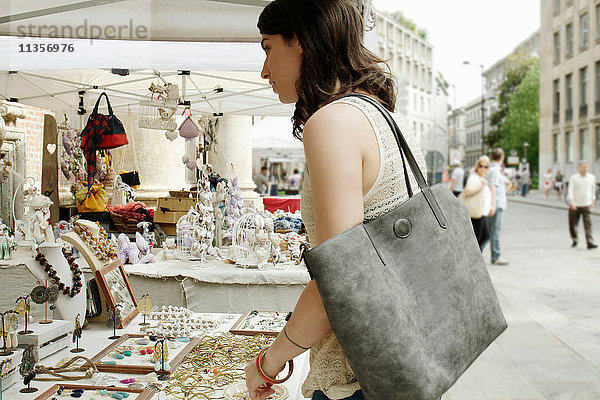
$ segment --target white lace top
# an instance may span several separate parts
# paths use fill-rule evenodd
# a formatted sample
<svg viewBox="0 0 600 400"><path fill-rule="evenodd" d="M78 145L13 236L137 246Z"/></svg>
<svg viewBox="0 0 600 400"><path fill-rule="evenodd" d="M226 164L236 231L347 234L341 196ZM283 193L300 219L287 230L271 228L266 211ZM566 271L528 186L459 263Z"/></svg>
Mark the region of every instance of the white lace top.
<svg viewBox="0 0 600 400"><path fill-rule="evenodd" d="M364 197L364 219L369 220L377 218L395 208L409 197L404 180L403 166L399 149L391 129L382 115L374 106L362 99L354 97L340 99L335 101L351 105L360 109L368 119L376 135L380 153L380 166L378 175L372 187ZM328 336L312 347L310 355L310 370L302 388L304 397L310 398L315 390L321 390L331 399L340 399L351 396L360 387L350 366L343 355L340 345L332 331ZM309 240L314 240L316 231L312 195L309 172L307 167L303 184L301 206L302 217L308 233ZM408 127L406 121L396 112L393 116L405 138L425 176L426 170L423 156L414 134ZM409 170L409 179L414 192L419 188Z"/></svg>

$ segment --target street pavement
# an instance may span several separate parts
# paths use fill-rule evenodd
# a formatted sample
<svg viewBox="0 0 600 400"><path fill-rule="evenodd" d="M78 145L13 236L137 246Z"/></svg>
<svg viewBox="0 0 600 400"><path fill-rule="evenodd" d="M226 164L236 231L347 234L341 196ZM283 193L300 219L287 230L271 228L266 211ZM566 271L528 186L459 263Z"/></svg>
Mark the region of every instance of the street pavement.
<svg viewBox="0 0 600 400"><path fill-rule="evenodd" d="M489 245L483 252L509 327L475 362L442 399L449 400L600 400L600 249L587 250L581 221L578 248L572 248L568 230L566 203L556 200L556 193L547 201L542 193L534 191L525 199L515 196L510 198L503 222L501 244L502 256L511 263L506 266L490 265ZM600 245L600 217L592 216L597 241Z"/></svg>

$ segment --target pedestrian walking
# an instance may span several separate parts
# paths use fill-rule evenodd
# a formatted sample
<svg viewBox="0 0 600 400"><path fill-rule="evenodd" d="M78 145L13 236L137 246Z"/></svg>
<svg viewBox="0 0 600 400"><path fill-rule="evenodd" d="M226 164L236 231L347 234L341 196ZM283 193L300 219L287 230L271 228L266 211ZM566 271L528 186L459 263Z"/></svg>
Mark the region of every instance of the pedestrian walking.
<svg viewBox="0 0 600 400"><path fill-rule="evenodd" d="M596 198L596 180L594 175L588 172L588 165L586 161L581 161L578 166L578 172L571 176L569 180L567 198L570 206L568 215L570 235L572 239L572 247L576 247L578 243L578 227L580 216L583 216L583 222L586 240L588 249L593 249L598 247L594 242L592 231L592 223L590 215L591 209L594 205Z"/></svg>
<svg viewBox="0 0 600 400"><path fill-rule="evenodd" d="M531 177L529 169L526 165L521 174L521 195L522 197L526 197L528 193L531 182Z"/></svg>
<svg viewBox="0 0 600 400"><path fill-rule="evenodd" d="M563 176L560 170L558 170L555 176L554 185L554 187L557 192L557 198L560 200L562 198L563 184Z"/></svg>
<svg viewBox="0 0 600 400"><path fill-rule="evenodd" d="M487 179L492 195L492 204L489 221L490 229L489 240L491 244L491 263L495 265L507 265L508 261L501 257L500 242L502 219L504 212L507 207L506 191L505 182L503 178L501 169L504 159L504 151L500 148L495 148L491 154L491 162ZM522 177L523 185L529 178L525 176L525 171L528 172L526 168ZM485 242L482 247L484 249L486 242Z"/></svg>
<svg viewBox="0 0 600 400"><path fill-rule="evenodd" d="M544 181L544 184L545 196L547 200L549 197L550 192L553 186L553 181L554 181L552 172L550 168L549 167L543 177Z"/></svg>
<svg viewBox="0 0 600 400"><path fill-rule="evenodd" d="M474 169L470 174L463 192L459 198L462 200L470 214L472 224L480 249L483 249L483 245L489 238L489 215L491 211L492 203L491 191L485 178L488 173L490 165L490 159L486 156L481 156L478 160Z"/></svg>
<svg viewBox="0 0 600 400"><path fill-rule="evenodd" d="M461 165L460 161L456 160L452 163L454 168L452 172L450 182L449 189L457 198L464 189L464 178L465 172Z"/></svg>

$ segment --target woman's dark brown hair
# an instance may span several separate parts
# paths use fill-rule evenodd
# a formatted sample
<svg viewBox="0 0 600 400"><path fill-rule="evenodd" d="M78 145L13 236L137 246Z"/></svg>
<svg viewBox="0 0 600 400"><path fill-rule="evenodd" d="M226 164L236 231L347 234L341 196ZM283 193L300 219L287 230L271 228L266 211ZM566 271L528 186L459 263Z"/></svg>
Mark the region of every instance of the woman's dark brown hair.
<svg viewBox="0 0 600 400"><path fill-rule="evenodd" d="M395 85L391 73L380 65L383 61L363 46L364 23L361 15L353 0L275 0L264 8L259 18L257 26L261 34L279 34L289 42L295 33L303 49L303 57L300 76L296 84L298 99L293 117L293 135L301 141L304 125L311 115L323 105L357 89L361 89L372 95L377 96L388 110L395 111Z"/></svg>

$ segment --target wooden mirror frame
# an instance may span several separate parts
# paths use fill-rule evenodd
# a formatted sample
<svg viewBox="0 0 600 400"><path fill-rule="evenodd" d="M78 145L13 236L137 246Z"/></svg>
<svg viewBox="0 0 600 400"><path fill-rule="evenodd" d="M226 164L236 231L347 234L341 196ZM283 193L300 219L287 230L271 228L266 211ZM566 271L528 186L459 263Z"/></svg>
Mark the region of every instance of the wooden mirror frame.
<svg viewBox="0 0 600 400"><path fill-rule="evenodd" d="M120 260L115 260L95 272L97 282L101 289L105 297L107 305L113 307L120 303L116 302L106 278L107 274L115 270L119 270L129 294L134 304L134 307L128 315L121 315L122 323L116 328L122 329L128 325L134 317L138 315L139 311L138 307L138 303L126 273Z"/></svg>

